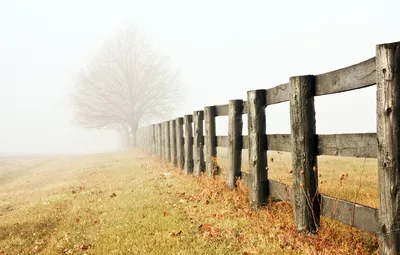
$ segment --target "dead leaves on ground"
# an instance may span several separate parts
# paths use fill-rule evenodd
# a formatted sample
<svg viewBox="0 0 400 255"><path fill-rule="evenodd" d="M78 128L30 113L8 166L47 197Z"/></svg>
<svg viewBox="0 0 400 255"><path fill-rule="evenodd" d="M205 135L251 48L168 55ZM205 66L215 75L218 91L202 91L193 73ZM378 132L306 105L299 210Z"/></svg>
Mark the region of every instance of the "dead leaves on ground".
<svg viewBox="0 0 400 255"><path fill-rule="evenodd" d="M220 237L221 235L221 230L217 228L214 228L207 224L202 224L199 226L199 230L203 237Z"/></svg>
<svg viewBox="0 0 400 255"><path fill-rule="evenodd" d="M75 252L76 251L84 251L84 254L86 254L86 250L87 250L92 246L89 244L78 244L76 245L75 245L73 249L67 248L63 249L62 252L64 254L71 254Z"/></svg>
<svg viewBox="0 0 400 255"><path fill-rule="evenodd" d="M179 232L171 232L170 235L172 237L176 237L181 235L182 233L182 231L177 231Z"/></svg>

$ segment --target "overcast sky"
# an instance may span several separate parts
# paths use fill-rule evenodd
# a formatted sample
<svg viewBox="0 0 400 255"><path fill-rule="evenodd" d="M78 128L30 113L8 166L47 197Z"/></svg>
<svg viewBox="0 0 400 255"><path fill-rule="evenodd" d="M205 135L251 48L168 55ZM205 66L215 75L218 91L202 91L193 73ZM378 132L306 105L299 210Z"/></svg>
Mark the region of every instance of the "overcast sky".
<svg viewBox="0 0 400 255"><path fill-rule="evenodd" d="M97 54L105 41L113 37L118 30L132 24L140 28L147 36L155 48L170 57L171 67L181 71L181 79L186 95L181 107L170 117L176 117L191 113L207 105L226 104L229 99L245 98L247 90L269 88L288 81L290 76L322 73L357 63L375 56L375 44L400 41L400 0L388 1L321 1L203 1L154 1L48 0L0 0L0 154L94 152L116 150L119 144L118 136L112 132L81 129L73 124L73 111L69 97L78 71L90 62L91 58ZM316 98L317 133L376 132L375 105L375 86L367 89ZM267 107L267 133L289 133L289 108L288 103ZM217 134L222 135L227 133L224 127L228 118L220 118Z"/></svg>

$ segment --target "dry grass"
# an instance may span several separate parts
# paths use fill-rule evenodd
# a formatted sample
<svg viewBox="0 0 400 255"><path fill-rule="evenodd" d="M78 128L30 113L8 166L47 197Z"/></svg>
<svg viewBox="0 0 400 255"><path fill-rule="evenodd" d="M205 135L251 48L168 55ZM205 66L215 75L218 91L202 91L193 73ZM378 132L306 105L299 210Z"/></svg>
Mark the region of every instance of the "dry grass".
<svg viewBox="0 0 400 255"><path fill-rule="evenodd" d="M377 159L353 158L326 156L318 156L319 185L320 194L321 193L347 200L353 202L370 206L371 207L378 208L378 186ZM268 178L274 180L291 185L292 181L291 164L291 154L284 152L277 152L269 151L267 155L268 159ZM247 150L243 150L242 160L243 170L246 172L248 168L248 157ZM222 163L226 154L226 148L218 148L219 156L223 158L219 161Z"/></svg>
<svg viewBox="0 0 400 255"><path fill-rule="evenodd" d="M286 203L271 203L269 207L255 212L249 209L246 189L240 185L238 190L229 190L224 184L224 178L210 180L204 177L197 178L185 175L176 169L142 154L108 154L80 157L0 160L0 254L202 254L375 254L377 247L375 236L355 230L327 219L323 219L321 231L314 235L297 233L293 230L292 207Z"/></svg>

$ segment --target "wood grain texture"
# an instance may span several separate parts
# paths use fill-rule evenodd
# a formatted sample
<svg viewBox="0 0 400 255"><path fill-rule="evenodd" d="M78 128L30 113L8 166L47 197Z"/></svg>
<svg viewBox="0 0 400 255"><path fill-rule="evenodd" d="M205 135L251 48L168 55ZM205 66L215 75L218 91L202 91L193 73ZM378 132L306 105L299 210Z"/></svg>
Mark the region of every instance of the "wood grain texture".
<svg viewBox="0 0 400 255"><path fill-rule="evenodd" d="M170 159L171 163L175 166L177 166L177 153L176 134L176 125L175 120L171 120L169 121L170 133Z"/></svg>
<svg viewBox="0 0 400 255"><path fill-rule="evenodd" d="M227 174L226 178L227 185L231 188L236 188L236 181L240 176L241 172L242 152L242 135L243 123L242 118L243 104L243 100L230 100L229 103L228 133L227 156Z"/></svg>
<svg viewBox="0 0 400 255"><path fill-rule="evenodd" d="M267 137L267 149L273 151L291 152L292 151L292 147L291 143L292 143L290 134L268 134Z"/></svg>
<svg viewBox="0 0 400 255"><path fill-rule="evenodd" d="M321 195L321 200L322 216L328 217L343 223L368 232L373 233L378 233L378 211L377 209L343 200L342 200L325 195Z"/></svg>
<svg viewBox="0 0 400 255"><path fill-rule="evenodd" d="M240 178L242 182L245 186L245 187L249 188L251 185L250 180L251 182L250 177L250 175L248 173L242 172L241 171Z"/></svg>
<svg viewBox="0 0 400 255"><path fill-rule="evenodd" d="M266 101L267 105L270 105L279 103L289 101L289 94L290 88L289 83L284 83L286 84L279 85L272 88L266 90Z"/></svg>
<svg viewBox="0 0 400 255"><path fill-rule="evenodd" d="M266 100L266 91L264 90L247 91L248 117L248 134L249 148L249 172L251 185L249 187L249 199L252 209L258 209L261 205L266 203L266 199L268 195L268 188L264 181L267 179L267 173L266 169L267 165L265 150L266 150L266 138L265 134L266 128L265 114Z"/></svg>
<svg viewBox="0 0 400 255"><path fill-rule="evenodd" d="M229 116L229 104L224 104L226 105L216 105L216 116ZM247 114L247 101L242 101L243 103L242 109L241 113L243 114Z"/></svg>
<svg viewBox="0 0 400 255"><path fill-rule="evenodd" d="M171 158L170 141L170 128L169 121L165 121L164 124L164 139L165 161L166 161L170 162Z"/></svg>
<svg viewBox="0 0 400 255"><path fill-rule="evenodd" d="M204 128L205 132L204 139L204 144L205 170L208 177L214 176L220 173L216 162L217 152L216 129L216 107L214 106L204 107Z"/></svg>
<svg viewBox="0 0 400 255"><path fill-rule="evenodd" d="M165 142L165 122L162 122L161 125L161 157L164 162L166 159Z"/></svg>
<svg viewBox="0 0 400 255"><path fill-rule="evenodd" d="M248 136L242 136L242 149L249 149L249 140Z"/></svg>
<svg viewBox="0 0 400 255"><path fill-rule="evenodd" d="M176 137L177 157L177 167L181 169L185 168L184 167L184 146L183 127L184 119L182 118L177 118L175 122L176 128L175 126L176 133Z"/></svg>
<svg viewBox="0 0 400 255"><path fill-rule="evenodd" d="M317 195L318 185L317 158L318 148L315 121L314 95L315 91L315 78L311 75L306 76L298 76L290 78L290 109L291 131L292 157L292 169L293 173L292 182L292 188L295 225L295 229L298 231L315 232L319 227L320 221L320 202Z"/></svg>
<svg viewBox="0 0 400 255"><path fill-rule="evenodd" d="M163 145L162 136L162 125L163 124L159 123L157 125L157 138L158 154L160 159L162 159L163 155L163 151L162 146L163 148L162 143Z"/></svg>
<svg viewBox="0 0 400 255"><path fill-rule="evenodd" d="M399 183L400 177L400 156L399 152L400 142L400 42L380 45L376 47L377 92L377 117L378 165L379 199L379 212L380 224L379 245L381 254L396 254L400 253L400 191Z"/></svg>
<svg viewBox="0 0 400 255"><path fill-rule="evenodd" d="M216 116L228 116L229 114L229 105L227 104L223 105L216 105L215 108L216 112Z"/></svg>
<svg viewBox="0 0 400 255"><path fill-rule="evenodd" d="M348 91L362 88L370 86L376 84L376 69L375 58L372 58L357 64L337 70L330 72L322 74L316 76L316 81L315 96L324 95Z"/></svg>
<svg viewBox="0 0 400 255"><path fill-rule="evenodd" d="M184 172L187 174L192 174L193 172L193 133L192 122L193 118L192 115L185 115L184 118L185 133L184 142L184 153L185 157Z"/></svg>
<svg viewBox="0 0 400 255"><path fill-rule="evenodd" d="M348 157L377 158L377 138L376 133L361 133L359 134L345 134L323 135L318 135L318 155L326 155Z"/></svg>
<svg viewBox="0 0 400 255"><path fill-rule="evenodd" d="M269 182L269 190L270 196L283 201L287 201L291 202L293 197L292 196L291 188L287 185L284 184L277 181L272 180L268 180Z"/></svg>
<svg viewBox="0 0 400 255"><path fill-rule="evenodd" d="M204 111L195 111L193 115L193 121L194 125L193 126L194 130L193 149L193 157L194 167L193 171L194 175L198 176L202 175L201 174L204 170L204 156L203 135L203 129Z"/></svg>
<svg viewBox="0 0 400 255"><path fill-rule="evenodd" d="M217 147L228 147L228 136L216 136L217 143Z"/></svg>
<svg viewBox="0 0 400 255"><path fill-rule="evenodd" d="M356 133L354 134L345 134L323 135L317 135L318 145L318 155L338 156L345 157L352 157L373 158L377 158L377 146L376 133ZM272 151L291 152L292 148L291 141L291 134L267 134L267 149ZM217 147L228 147L228 136L217 136ZM243 149L248 149L248 136L242 136L242 141Z"/></svg>

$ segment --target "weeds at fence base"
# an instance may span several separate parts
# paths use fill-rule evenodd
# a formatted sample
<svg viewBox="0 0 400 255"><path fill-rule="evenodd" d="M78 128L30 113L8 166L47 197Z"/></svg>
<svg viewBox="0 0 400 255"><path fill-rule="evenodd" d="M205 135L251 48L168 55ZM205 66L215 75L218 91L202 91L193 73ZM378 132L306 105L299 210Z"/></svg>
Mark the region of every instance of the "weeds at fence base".
<svg viewBox="0 0 400 255"><path fill-rule="evenodd" d="M151 169L157 169L170 174L172 178L177 180L174 188L180 190L174 195L188 202L181 209L193 220L199 222L201 227L210 233L206 236L209 242L230 242L245 254L266 254L274 252L288 254L294 253L313 254L378 254L378 246L376 236L350 227L330 219L322 217L320 231L315 234L299 233L294 230L293 217L293 208L290 203L270 198L268 205L257 211L252 210L249 205L248 190L240 179L237 190L233 190L226 186L224 174L215 178L209 178L204 174L200 177L185 174L167 163L162 162L150 157L144 157L143 162Z"/></svg>

